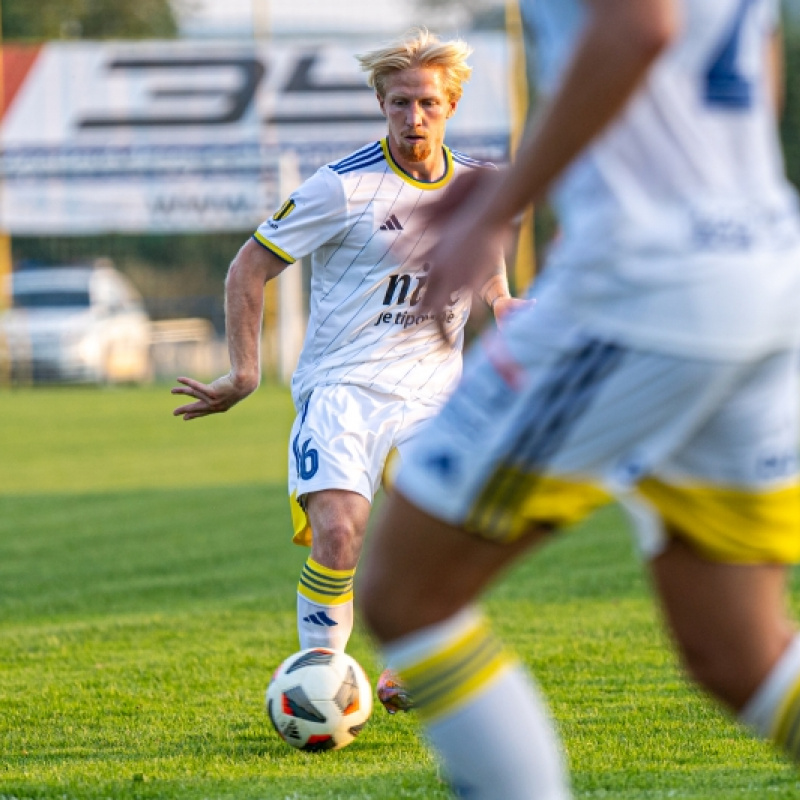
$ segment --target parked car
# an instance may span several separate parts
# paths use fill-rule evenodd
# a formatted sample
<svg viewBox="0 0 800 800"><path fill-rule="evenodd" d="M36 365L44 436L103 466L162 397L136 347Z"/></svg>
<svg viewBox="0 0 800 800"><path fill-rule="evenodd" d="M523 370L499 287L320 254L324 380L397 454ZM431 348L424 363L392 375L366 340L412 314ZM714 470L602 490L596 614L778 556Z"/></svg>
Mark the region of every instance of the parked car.
<svg viewBox="0 0 800 800"><path fill-rule="evenodd" d="M138 293L129 280L105 258L92 265L24 268L11 273L9 293L11 307L0 316L0 370L16 382L141 382L150 379L150 321Z"/></svg>

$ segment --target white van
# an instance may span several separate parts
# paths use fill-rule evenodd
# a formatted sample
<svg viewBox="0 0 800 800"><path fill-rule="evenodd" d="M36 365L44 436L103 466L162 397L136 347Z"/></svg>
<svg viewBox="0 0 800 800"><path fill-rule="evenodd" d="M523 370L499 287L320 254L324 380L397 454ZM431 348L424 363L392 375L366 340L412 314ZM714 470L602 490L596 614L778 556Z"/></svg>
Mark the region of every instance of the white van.
<svg viewBox="0 0 800 800"><path fill-rule="evenodd" d="M40 267L19 269L11 274L8 295L11 307L0 316L0 371L16 383L39 382L144 382L151 378L150 348L151 332L149 319L138 293L126 277L105 258L93 265Z"/></svg>

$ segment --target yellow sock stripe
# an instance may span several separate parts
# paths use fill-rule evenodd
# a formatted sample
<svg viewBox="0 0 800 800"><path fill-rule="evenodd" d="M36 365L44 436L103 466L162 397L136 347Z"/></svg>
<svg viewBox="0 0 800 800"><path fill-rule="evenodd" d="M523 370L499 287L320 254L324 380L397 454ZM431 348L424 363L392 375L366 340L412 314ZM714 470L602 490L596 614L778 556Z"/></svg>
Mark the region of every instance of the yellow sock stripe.
<svg viewBox="0 0 800 800"><path fill-rule="evenodd" d="M800 756L800 680L798 680L784 699L776 716L776 722L773 731L773 738L782 748L796 759Z"/></svg>
<svg viewBox="0 0 800 800"><path fill-rule="evenodd" d="M502 673L511 662L499 643L490 633L485 624L477 626L439 652L419 663L401 670L401 677L406 681L420 718L428 721L453 710L469 700Z"/></svg>
<svg viewBox="0 0 800 800"><path fill-rule="evenodd" d="M325 567L309 558L303 567L297 589L300 594L313 602L329 605L338 605L352 600L353 592L355 569L345 570L336 570Z"/></svg>
<svg viewBox="0 0 800 800"><path fill-rule="evenodd" d="M468 700L507 665L508 661L499 647L486 647L472 657L454 666L448 674L438 676L430 684L416 685L409 683L409 691L425 719L430 719L452 710Z"/></svg>

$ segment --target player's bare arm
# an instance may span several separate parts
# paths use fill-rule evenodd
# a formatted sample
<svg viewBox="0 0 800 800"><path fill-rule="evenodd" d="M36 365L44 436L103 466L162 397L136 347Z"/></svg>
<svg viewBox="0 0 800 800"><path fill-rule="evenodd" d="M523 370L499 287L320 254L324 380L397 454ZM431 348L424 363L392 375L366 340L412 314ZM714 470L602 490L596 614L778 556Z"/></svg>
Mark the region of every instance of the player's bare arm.
<svg viewBox="0 0 800 800"><path fill-rule="evenodd" d="M255 391L260 381L260 344L264 288L267 281L277 276L288 265L251 238L242 247L232 263L227 276L225 305L227 338L231 367L231 371L208 385L186 376L177 379L181 385L172 389L172 393L193 398L194 402L176 408L172 414L189 420L226 411Z"/></svg>
<svg viewBox="0 0 800 800"><path fill-rule="evenodd" d="M586 145L599 134L625 105L637 88L655 59L675 36L677 23L676 14L672 0L590 0L587 26L559 90L543 110L539 120L524 140L513 168L502 171L498 181L487 175L454 211L448 207L440 218L433 220L444 232L428 258L432 266L426 290L425 306L434 313L444 308L453 292L465 286L477 290L486 279L486 267L493 262L489 254L505 240L510 221L530 203L541 199L554 181ZM619 41L626 41L626 48L619 48Z"/></svg>
<svg viewBox="0 0 800 800"><path fill-rule="evenodd" d="M775 109L776 115L779 119L783 114L785 102L785 59L783 39L783 33L780 28L776 28L769 40L767 51L767 73L769 77L771 93Z"/></svg>
<svg viewBox="0 0 800 800"><path fill-rule="evenodd" d="M533 301L512 297L510 292L506 270L504 266L502 270L494 273L488 278L479 291L480 296L492 312L496 320L499 324L510 313L531 304Z"/></svg>

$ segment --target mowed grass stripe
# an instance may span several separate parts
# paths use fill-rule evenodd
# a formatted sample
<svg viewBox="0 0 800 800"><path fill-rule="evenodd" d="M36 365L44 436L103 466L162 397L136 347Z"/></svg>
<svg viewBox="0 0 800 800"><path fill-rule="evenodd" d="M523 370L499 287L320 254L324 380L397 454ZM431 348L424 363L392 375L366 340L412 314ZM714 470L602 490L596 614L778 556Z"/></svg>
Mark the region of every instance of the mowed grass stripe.
<svg viewBox="0 0 800 800"><path fill-rule="evenodd" d="M342 752L316 755L293 752L276 737L263 710L263 694L273 668L296 647L294 611L296 581L307 551L290 545L285 485L286 441L293 412L285 389L268 386L224 417L187 423L172 418L169 388L0 392L0 462L0 798L141 798L277 800L287 798L447 798L433 759L418 738L413 715L390 717L378 709L360 740ZM798 797L800 789L796 771L747 735L684 682L665 638L619 511L611 508L512 571L491 593L487 606L497 631L537 674L563 736L578 798L725 800ZM350 648L374 680L381 666L360 628Z"/></svg>
<svg viewBox="0 0 800 800"><path fill-rule="evenodd" d="M229 413L187 422L172 415L172 410L187 400L170 394L169 386L158 385L132 388L106 387L71 387L0 391L0 495L52 492L93 492L113 489L215 486L284 481L287 471L287 436L295 413L288 393L280 387L264 386Z"/></svg>

